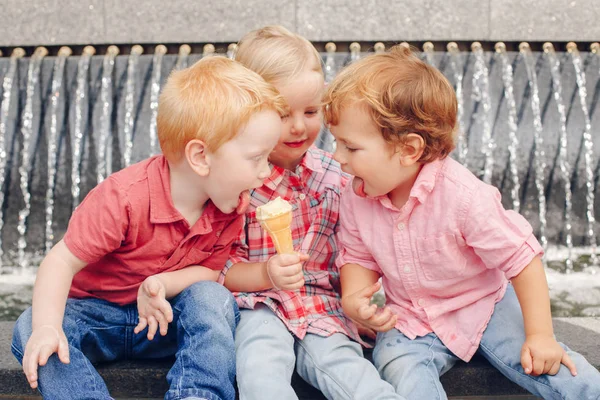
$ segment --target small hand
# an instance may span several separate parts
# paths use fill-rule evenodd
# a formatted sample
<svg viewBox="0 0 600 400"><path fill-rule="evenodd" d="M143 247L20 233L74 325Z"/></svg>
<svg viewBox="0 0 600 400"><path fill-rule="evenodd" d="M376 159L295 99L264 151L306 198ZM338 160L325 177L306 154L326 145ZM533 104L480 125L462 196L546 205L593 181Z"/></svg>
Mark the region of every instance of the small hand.
<svg viewBox="0 0 600 400"><path fill-rule="evenodd" d="M304 276L302 266L304 261L308 261L309 255L298 253L296 254L286 254L276 255L270 258L267 263L267 274L274 288L278 290L297 290L304 286Z"/></svg>
<svg viewBox="0 0 600 400"><path fill-rule="evenodd" d="M558 343L552 336L544 335L529 335L526 339L522 347L521 354L521 363L525 373L535 376L546 374L553 375L557 374L562 363L568 368L573 376L577 376L576 366L564 349Z"/></svg>
<svg viewBox="0 0 600 400"><path fill-rule="evenodd" d="M144 280L138 291L137 304L139 317L139 321L134 330L135 335L148 327L147 339L151 341L154 337L158 328L160 328L160 335L165 336L168 330L168 325L173 319L173 312L170 304L165 297L165 287L161 280L155 276L150 276Z"/></svg>
<svg viewBox="0 0 600 400"><path fill-rule="evenodd" d="M371 304L371 297L382 287L379 281L374 284L364 288L352 294L342 298L342 306L346 315L356 323L368 329L378 332L383 332L388 331L394 327L397 321L397 316L393 313L389 307L380 308L375 304Z"/></svg>
<svg viewBox="0 0 600 400"><path fill-rule="evenodd" d="M69 364L69 347L67 339L61 327L55 327L51 325L43 325L34 329L26 346L22 364L25 375L32 389L36 389L38 385L37 381L38 377L37 372L39 366L45 366L49 358L53 353L57 353L60 361L65 364Z"/></svg>

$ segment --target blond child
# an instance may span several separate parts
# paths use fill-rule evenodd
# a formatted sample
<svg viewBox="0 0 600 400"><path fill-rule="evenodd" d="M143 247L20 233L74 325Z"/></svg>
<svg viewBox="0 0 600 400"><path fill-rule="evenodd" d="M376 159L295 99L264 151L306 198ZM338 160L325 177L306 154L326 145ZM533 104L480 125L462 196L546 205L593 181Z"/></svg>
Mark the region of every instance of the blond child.
<svg viewBox="0 0 600 400"><path fill-rule="evenodd" d="M236 333L237 379L241 399L297 399L291 384L291 379L295 366L300 376L331 399L398 399L391 386L380 378L374 366L364 359L356 326L343 315L339 294L339 273L334 263L337 248L334 235L337 227L340 190L348 178L329 154L312 146L322 126L321 108L324 80L319 53L307 40L279 26L269 26L249 33L239 43L236 59L259 74L278 89L290 105L290 112L285 121L279 142L269 157L271 173L263 186L253 191L244 229L224 273L224 285L235 292L241 317ZM292 238L299 254L277 255L273 243L256 220L256 208L277 197L289 201L293 208Z"/></svg>
<svg viewBox="0 0 600 400"><path fill-rule="evenodd" d="M468 361L477 351L506 376L535 395L548 399L600 399L600 373L581 356L554 340L547 283L541 259L542 250L526 220L518 214L502 207L498 190L482 182L448 155L454 147L457 107L454 90L439 71L423 62L406 47L396 46L387 54L370 56L349 66L330 84L325 97L326 119L338 144L334 157L354 179L342 195L340 212L339 253L344 311L351 319L379 331L372 359L383 378L392 384L398 393L410 399L447 399L439 378L460 359ZM378 289L381 276L386 295L387 307L380 309L368 303L371 296Z"/></svg>
<svg viewBox="0 0 600 400"><path fill-rule="evenodd" d="M115 173L92 190L72 215L65 237L52 248L39 267L33 295L33 305L21 315L14 329L12 351L19 361L32 388L38 388L42 396L49 399L111 399L108 389L92 363L127 359L147 359L176 355L176 360L167 377L170 387L164 399L235 399L234 377L235 371L234 332L239 313L231 293L215 281L229 256L231 244L241 229L249 190L260 186L269 173L267 158L280 136L281 116L288 112L285 102L275 89L258 75L231 60L216 57L201 60L189 68L172 73L160 97L157 122L159 139L163 153Z"/></svg>

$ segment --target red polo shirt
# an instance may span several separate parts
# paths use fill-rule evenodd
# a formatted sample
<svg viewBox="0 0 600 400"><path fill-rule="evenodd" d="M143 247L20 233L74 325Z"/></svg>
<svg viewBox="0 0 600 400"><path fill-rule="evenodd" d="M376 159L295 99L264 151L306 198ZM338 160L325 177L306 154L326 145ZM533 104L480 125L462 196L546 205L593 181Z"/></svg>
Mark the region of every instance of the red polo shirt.
<svg viewBox="0 0 600 400"><path fill-rule="evenodd" d="M243 216L222 213L209 201L202 215L192 227L175 208L170 195L170 177L168 164L164 156L156 156L124 169L110 176L90 192L72 215L64 239L65 244L76 257L88 263L86 267L75 275L69 295L73 298L99 298L122 305L136 302L138 287L147 277L164 272L178 270L190 265L200 265L215 270L221 270L228 258L232 243L242 229Z"/></svg>

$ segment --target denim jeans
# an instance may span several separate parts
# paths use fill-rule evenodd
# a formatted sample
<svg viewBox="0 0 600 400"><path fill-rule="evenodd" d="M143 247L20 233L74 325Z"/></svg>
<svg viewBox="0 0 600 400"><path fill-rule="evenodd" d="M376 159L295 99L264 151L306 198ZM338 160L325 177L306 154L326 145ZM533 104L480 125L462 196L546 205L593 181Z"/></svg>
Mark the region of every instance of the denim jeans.
<svg viewBox="0 0 600 400"><path fill-rule="evenodd" d="M298 399L291 385L291 378L295 367L300 376L322 392L328 399L363 399L367 400L402 399L394 390L392 386L381 379L375 367L363 357L361 346L344 335L339 333L324 337L309 333L301 340L294 337L279 318L270 309L263 305L259 305L254 309L240 309L241 318L236 333L237 379L241 400L259 399L264 400L279 400Z"/></svg>
<svg viewBox="0 0 600 400"><path fill-rule="evenodd" d="M533 394L545 399L600 400L600 372L586 361L584 357L561 344L576 365L578 374L574 378L566 367L562 365L557 375L530 376L524 373L520 360L521 348L525 338L521 309L512 285L509 285L503 299L497 303L494 312L481 340L478 352L505 376ZM410 399L421 400L448 399L439 378L457 362L458 358L446 348L437 336L433 333L411 340L397 330L393 329L387 332L378 334L377 341L373 355L374 363L384 379L392 384L398 393Z"/></svg>
<svg viewBox="0 0 600 400"><path fill-rule="evenodd" d="M133 331L138 321L137 304L122 306L99 299L69 299L66 305L63 328L69 343L70 364L63 364L54 353L50 358L46 366L39 367L38 376L39 390L44 399L52 400L85 399L110 399L108 388L92 364L127 359L153 359L176 355L175 362L167 376L170 387L164 399L175 399L196 398L214 400L233 400L235 396L234 378L235 370L234 333L239 314L236 302L230 292L222 286L214 282L203 281L192 285L170 301L174 317L165 337L157 333L152 341L147 340L147 329L135 335ZM16 358L22 363L25 346L31 334L32 315L30 307L19 318L14 328L12 351Z"/></svg>

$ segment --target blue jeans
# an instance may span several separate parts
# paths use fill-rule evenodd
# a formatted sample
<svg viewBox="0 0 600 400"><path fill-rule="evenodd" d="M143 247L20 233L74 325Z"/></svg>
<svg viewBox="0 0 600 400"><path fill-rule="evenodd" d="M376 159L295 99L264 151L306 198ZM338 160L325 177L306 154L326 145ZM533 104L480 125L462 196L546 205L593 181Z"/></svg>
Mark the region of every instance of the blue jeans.
<svg viewBox="0 0 600 400"><path fill-rule="evenodd" d="M524 373L520 360L521 347L525 339L524 328L520 306L512 285L509 285L503 299L496 304L494 312L481 340L478 352L505 376L533 394L546 399L562 399L577 400L600 399L600 372L586 361L584 357L561 344L576 365L578 374L574 378L566 367L562 365L557 375L530 376ZM374 363L384 379L392 384L398 393L410 399L421 400L448 399L438 377L449 370L459 359L447 349L435 334L431 334L411 340L397 330L393 329L387 332L378 334L377 341L373 355Z"/></svg>
<svg viewBox="0 0 600 400"><path fill-rule="evenodd" d="M235 370L234 333L239 314L236 302L230 292L222 286L214 282L203 281L192 285L170 301L174 317L165 337L157 333L152 342L147 339L147 329L137 334L132 333L138 321L137 304L122 306L99 299L69 299L66 305L63 328L69 343L70 364L63 364L54 353L50 358L46 366L39 367L38 375L39 390L44 399L110 399L108 388L92 364L127 359L153 359L176 355L175 362L167 376L170 387L164 399L196 398L214 400L233 400L235 396L234 378ZM32 315L30 307L19 318L14 328L12 351L16 358L22 363L25 346L31 334Z"/></svg>
<svg viewBox="0 0 600 400"><path fill-rule="evenodd" d="M264 400L278 400L299 399L291 386L292 375L295 367L300 376L322 392L329 399L360 399L371 400L394 399L399 400L404 399L395 393L391 385L382 380L374 366L363 357L361 346L344 335L339 333L324 337L309 333L301 340L294 337L279 318L267 306L259 305L254 309L240 309L241 318L236 333L237 381L241 400L257 399Z"/></svg>

